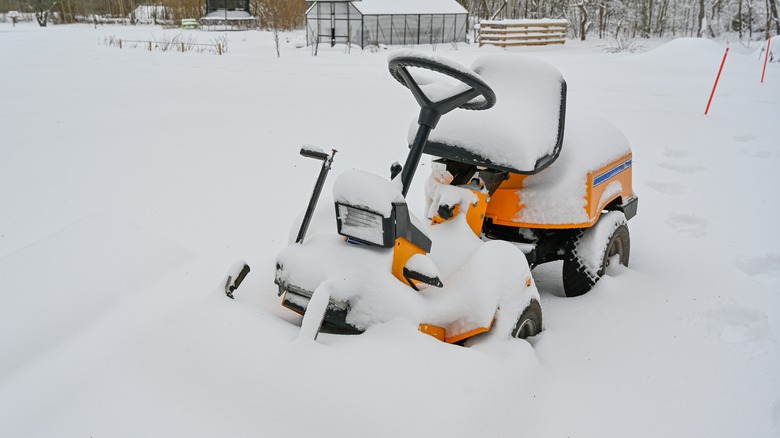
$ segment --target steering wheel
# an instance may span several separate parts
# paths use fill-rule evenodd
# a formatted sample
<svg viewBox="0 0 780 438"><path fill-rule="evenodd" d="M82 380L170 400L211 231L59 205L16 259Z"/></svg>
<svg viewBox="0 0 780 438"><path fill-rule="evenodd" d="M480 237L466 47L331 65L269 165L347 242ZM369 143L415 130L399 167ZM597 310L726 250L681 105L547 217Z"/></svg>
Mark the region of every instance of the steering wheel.
<svg viewBox="0 0 780 438"><path fill-rule="evenodd" d="M423 54L409 50L390 57L388 64L390 74L399 82L411 91L423 111L435 114L439 117L459 107L468 110L485 110L494 106L496 102L496 96L493 90L472 70L455 63L445 63ZM449 76L468 86L466 90L434 102L429 99L409 72L406 67L421 68ZM474 100L481 95L482 99Z"/></svg>

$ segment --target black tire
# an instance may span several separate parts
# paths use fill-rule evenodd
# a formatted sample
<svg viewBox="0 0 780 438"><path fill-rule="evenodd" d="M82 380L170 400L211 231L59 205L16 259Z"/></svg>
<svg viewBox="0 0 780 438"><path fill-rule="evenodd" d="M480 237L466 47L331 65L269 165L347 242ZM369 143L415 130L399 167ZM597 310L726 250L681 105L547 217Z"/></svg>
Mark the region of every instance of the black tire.
<svg viewBox="0 0 780 438"><path fill-rule="evenodd" d="M619 263L624 266L628 266L630 254L630 237L628 228L626 224L621 224L610 235L601 258L600 269L595 273L585 265L578 255L580 246L583 239L593 229L587 229L577 233L565 254L563 262L563 279L564 291L567 297L573 297L580 296L590 291L605 273L612 256L619 255Z"/></svg>
<svg viewBox="0 0 780 438"><path fill-rule="evenodd" d="M537 300L533 299L529 304L522 312L515 326L512 331L512 337L523 339L537 335L542 331L542 312L540 304Z"/></svg>

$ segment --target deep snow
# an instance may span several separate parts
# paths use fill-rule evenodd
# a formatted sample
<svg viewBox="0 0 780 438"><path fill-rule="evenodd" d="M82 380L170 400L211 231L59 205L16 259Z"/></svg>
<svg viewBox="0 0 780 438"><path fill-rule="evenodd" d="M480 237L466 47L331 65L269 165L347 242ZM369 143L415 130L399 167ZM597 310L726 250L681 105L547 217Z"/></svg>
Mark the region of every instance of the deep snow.
<svg viewBox="0 0 780 438"><path fill-rule="evenodd" d="M546 331L530 341L500 342L469 349L439 343L402 318L380 325L357 337L320 336L317 342L298 337L300 318L280 307L273 281L275 255L287 244L289 229L307 203L320 164L297 155L303 143L339 150L324 194L339 174L353 167L386 176L391 162L405 158L407 121L417 112L414 100L386 71L386 53L321 47L317 57L294 47L303 34L284 35L281 59L277 59L270 33L231 33L227 55L118 49L101 44L106 36L147 39L177 32L153 27L37 26L0 24L0 385L0 436L602 436L780 436L780 233L776 226L779 153L775 120L780 112L780 69L770 63L764 85L755 42L749 51L734 42L709 116L702 115L725 47L722 43L692 39L642 42L654 49L642 54L605 54L593 43L567 42L564 47L504 50L487 47L439 45L435 51L468 66L480 53L530 53L558 67L569 85L569 109L606 117L623 131L634 147L634 187L641 199L639 215L631 221L632 263L581 298L562 298L559 264L535 269L534 278L541 294ZM254 268L231 301L220 290L232 262L244 258ZM423 217L425 178L431 163L424 158L409 195L410 206ZM188 30L204 43L216 34Z"/></svg>

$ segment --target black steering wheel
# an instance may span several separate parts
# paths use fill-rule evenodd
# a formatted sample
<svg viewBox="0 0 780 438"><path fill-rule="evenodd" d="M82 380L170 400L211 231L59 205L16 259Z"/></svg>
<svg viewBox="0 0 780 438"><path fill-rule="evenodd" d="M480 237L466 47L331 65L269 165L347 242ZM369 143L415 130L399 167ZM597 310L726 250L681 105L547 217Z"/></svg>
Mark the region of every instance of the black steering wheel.
<svg viewBox="0 0 780 438"><path fill-rule="evenodd" d="M459 107L468 110L485 110L494 106L496 102L496 96L493 90L473 71L457 64L449 65L436 60L421 53L419 54L410 51L393 57L389 60L388 67L391 75L399 82L411 91L423 111L437 114L439 117ZM421 68L449 76L467 85L469 89L440 100L436 102L432 102L419 86L407 69L407 67ZM482 99L474 99L481 96Z"/></svg>

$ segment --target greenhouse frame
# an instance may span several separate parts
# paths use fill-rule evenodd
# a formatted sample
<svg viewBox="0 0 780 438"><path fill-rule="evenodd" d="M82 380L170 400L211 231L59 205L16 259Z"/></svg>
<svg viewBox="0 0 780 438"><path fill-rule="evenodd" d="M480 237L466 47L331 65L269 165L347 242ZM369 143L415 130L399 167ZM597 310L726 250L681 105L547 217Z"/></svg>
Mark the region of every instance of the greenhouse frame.
<svg viewBox="0 0 780 438"><path fill-rule="evenodd" d="M443 43L466 42L468 23L468 12L454 0L356 0L354 1L315 1L306 13L307 29L307 45L328 43L332 46L336 44L355 44L363 48L371 46L392 45L437 44Z"/></svg>

